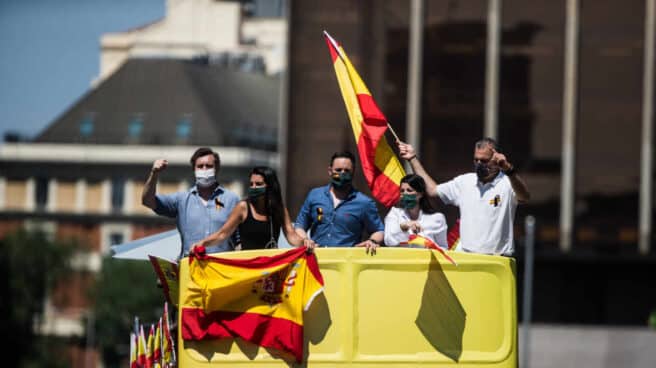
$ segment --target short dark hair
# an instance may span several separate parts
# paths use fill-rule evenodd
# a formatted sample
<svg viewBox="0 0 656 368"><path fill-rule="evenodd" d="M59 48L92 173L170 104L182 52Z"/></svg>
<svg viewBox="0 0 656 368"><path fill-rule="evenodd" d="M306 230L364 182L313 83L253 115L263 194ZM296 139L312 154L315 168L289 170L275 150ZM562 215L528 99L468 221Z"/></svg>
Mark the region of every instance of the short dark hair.
<svg viewBox="0 0 656 368"><path fill-rule="evenodd" d="M475 149L482 149L488 146L490 146L495 150L499 152L501 152L501 150L496 140L490 137L486 137L479 140L475 143Z"/></svg>
<svg viewBox="0 0 656 368"><path fill-rule="evenodd" d="M213 155L215 159L215 168L219 168L220 166L220 158L218 153L214 152L211 148L205 147L201 147L196 150L191 157L190 162L192 166L192 168L195 168L195 163L198 158L209 155Z"/></svg>
<svg viewBox="0 0 656 368"><path fill-rule="evenodd" d="M342 151L340 152L335 152L332 156L330 162L330 166L332 166L335 159L340 158L345 158L351 160L354 169L355 169L356 161L354 154L349 151Z"/></svg>

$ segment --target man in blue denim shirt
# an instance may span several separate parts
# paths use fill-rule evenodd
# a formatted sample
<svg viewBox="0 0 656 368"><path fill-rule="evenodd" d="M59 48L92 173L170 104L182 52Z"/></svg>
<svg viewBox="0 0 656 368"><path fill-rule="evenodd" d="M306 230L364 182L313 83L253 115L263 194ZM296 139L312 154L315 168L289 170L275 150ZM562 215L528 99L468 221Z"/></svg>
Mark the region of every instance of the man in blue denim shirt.
<svg viewBox="0 0 656 368"><path fill-rule="evenodd" d="M379 215L374 200L353 188L352 183L352 178L355 165L355 156L349 152L340 152L333 155L327 171L332 181L329 185L312 189L309 193L301 209L295 222L295 227L298 234L307 239L307 231L310 231L311 239L321 246L346 247L364 247L373 254L378 246L382 243L384 227ZM370 234L367 240L361 242L361 234L364 229Z"/></svg>
<svg viewBox="0 0 656 368"><path fill-rule="evenodd" d="M226 221L233 208L240 199L237 195L219 185L216 179L216 174L220 169L220 159L218 154L209 148L204 147L198 149L192 156L190 161L194 169L196 184L189 191L172 193L168 195L156 194L156 185L159 173L167 167L168 163L164 158L155 161L142 193L142 203L160 215L176 219L177 227L180 234L182 243L181 256L187 256L192 245L220 229ZM232 250L239 242L239 235L236 231L231 239L207 249L208 253L222 252Z"/></svg>

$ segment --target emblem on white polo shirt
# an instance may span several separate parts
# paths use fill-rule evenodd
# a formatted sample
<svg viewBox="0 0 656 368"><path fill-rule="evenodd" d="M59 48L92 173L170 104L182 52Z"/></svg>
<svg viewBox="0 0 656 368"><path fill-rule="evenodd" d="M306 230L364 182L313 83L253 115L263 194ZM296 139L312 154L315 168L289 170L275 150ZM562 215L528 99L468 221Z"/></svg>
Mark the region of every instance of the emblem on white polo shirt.
<svg viewBox="0 0 656 368"><path fill-rule="evenodd" d="M501 199L500 195L497 194L494 198L489 201L489 204L495 206L493 207L498 207L501 201Z"/></svg>

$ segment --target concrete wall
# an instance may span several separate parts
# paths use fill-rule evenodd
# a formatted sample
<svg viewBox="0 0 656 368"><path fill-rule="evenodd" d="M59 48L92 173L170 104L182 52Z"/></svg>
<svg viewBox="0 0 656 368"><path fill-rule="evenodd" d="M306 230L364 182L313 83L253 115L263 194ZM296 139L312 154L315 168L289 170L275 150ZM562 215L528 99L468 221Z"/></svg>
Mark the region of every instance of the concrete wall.
<svg viewBox="0 0 656 368"><path fill-rule="evenodd" d="M531 337L529 366L524 368L579 368L584 367L607 368L656 368L656 331L647 328L627 327L572 326L552 325L536 325L531 328ZM522 331L520 327L519 339L521 348Z"/></svg>

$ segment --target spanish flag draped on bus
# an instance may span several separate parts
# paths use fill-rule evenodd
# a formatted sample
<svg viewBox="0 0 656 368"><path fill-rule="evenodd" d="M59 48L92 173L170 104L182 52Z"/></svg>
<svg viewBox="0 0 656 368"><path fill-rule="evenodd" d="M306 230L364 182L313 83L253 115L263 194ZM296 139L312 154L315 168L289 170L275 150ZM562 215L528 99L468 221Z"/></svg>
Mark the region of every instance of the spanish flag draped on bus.
<svg viewBox="0 0 656 368"><path fill-rule="evenodd" d="M374 198L386 207L390 207L398 201L400 181L405 175L405 171L387 142L384 135L388 127L387 119L380 110L369 91L342 48L325 30L324 35L330 53L337 78L354 134L360 158L363 174Z"/></svg>
<svg viewBox="0 0 656 368"><path fill-rule="evenodd" d="M258 257L251 259L226 259L206 255L201 247L200 251L193 251L189 258L190 262L189 271L190 279L187 285L186 297L181 307L181 328L182 338L186 340L200 340L238 337L266 348L271 348L292 354L299 363L303 357L303 311L308 309L314 298L323 291L323 282L314 253L309 253L305 247L292 249L286 252L269 257Z"/></svg>

